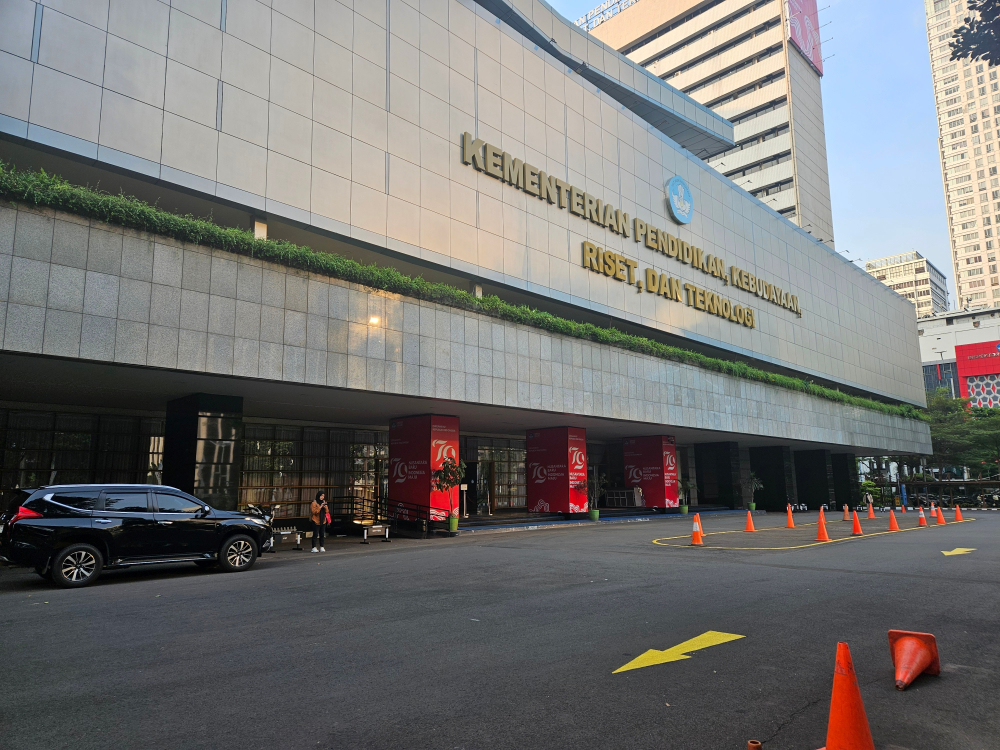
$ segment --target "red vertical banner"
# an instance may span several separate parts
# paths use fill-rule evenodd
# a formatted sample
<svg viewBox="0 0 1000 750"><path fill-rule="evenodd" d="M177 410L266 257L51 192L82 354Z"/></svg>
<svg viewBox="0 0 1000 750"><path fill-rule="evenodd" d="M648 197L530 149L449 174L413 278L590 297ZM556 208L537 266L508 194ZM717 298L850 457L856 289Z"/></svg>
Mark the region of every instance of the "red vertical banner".
<svg viewBox="0 0 1000 750"><path fill-rule="evenodd" d="M644 507L666 508L679 506L678 467L674 436L646 436L626 439L623 446L626 485L641 488Z"/></svg>
<svg viewBox="0 0 1000 750"><path fill-rule="evenodd" d="M527 508L533 512L582 513L588 510L586 430L582 428L561 427L527 431Z"/></svg>
<svg viewBox="0 0 1000 750"><path fill-rule="evenodd" d="M443 492L433 488L432 473L441 468L445 458L452 457L457 463L459 459L458 448L459 422L457 417L433 415L423 415L393 420L390 424L389 439L389 499L431 509L431 517L442 520L458 506L458 487Z"/></svg>

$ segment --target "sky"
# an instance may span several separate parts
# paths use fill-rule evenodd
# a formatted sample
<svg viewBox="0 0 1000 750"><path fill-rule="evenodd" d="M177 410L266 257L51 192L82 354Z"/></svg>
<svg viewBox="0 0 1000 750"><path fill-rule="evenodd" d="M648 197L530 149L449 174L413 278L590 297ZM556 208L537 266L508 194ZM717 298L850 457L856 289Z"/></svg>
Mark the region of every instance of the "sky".
<svg viewBox="0 0 1000 750"><path fill-rule="evenodd" d="M917 249L948 278L950 306L955 307L955 295L937 141L937 130L923 4L917 0L818 0L824 67L822 87L836 249L852 260L864 260ZM574 21L599 3L592 0L547 0L564 16Z"/></svg>

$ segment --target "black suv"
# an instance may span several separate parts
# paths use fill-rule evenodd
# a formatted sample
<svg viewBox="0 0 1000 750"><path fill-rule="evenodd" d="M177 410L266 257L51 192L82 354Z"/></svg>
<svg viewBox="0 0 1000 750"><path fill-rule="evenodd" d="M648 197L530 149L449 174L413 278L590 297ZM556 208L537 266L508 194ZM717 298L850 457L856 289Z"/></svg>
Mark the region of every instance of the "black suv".
<svg viewBox="0 0 1000 750"><path fill-rule="evenodd" d="M15 491L7 509L0 516L0 558L16 564L33 567L37 573L64 587L82 587L96 580L103 569L169 562L193 562L202 567L217 564L224 570L234 572L251 568L260 552L272 546L271 519L255 508L251 514L216 510L197 499L172 487L143 485L62 485Z"/></svg>

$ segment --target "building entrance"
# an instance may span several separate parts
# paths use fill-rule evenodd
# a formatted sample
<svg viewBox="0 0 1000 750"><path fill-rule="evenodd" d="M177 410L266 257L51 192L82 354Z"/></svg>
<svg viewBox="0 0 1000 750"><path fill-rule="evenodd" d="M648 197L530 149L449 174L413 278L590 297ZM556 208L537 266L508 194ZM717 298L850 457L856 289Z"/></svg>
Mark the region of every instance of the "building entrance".
<svg viewBox="0 0 1000 750"><path fill-rule="evenodd" d="M488 515L496 512L525 511L527 503L527 492L525 468L526 456L525 441L471 436L461 438L461 455L467 465L466 476L467 491L465 512L471 515Z"/></svg>

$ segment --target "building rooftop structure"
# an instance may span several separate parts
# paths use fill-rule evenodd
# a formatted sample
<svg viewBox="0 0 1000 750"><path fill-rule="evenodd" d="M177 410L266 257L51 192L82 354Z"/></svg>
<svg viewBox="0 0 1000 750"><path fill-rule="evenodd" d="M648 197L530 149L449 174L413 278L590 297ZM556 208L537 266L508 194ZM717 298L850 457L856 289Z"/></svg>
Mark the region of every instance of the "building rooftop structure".
<svg viewBox="0 0 1000 750"><path fill-rule="evenodd" d="M865 270L871 275L897 293L912 302L921 318L947 311L948 307L947 283L944 275L918 251L906 252L865 262Z"/></svg>

